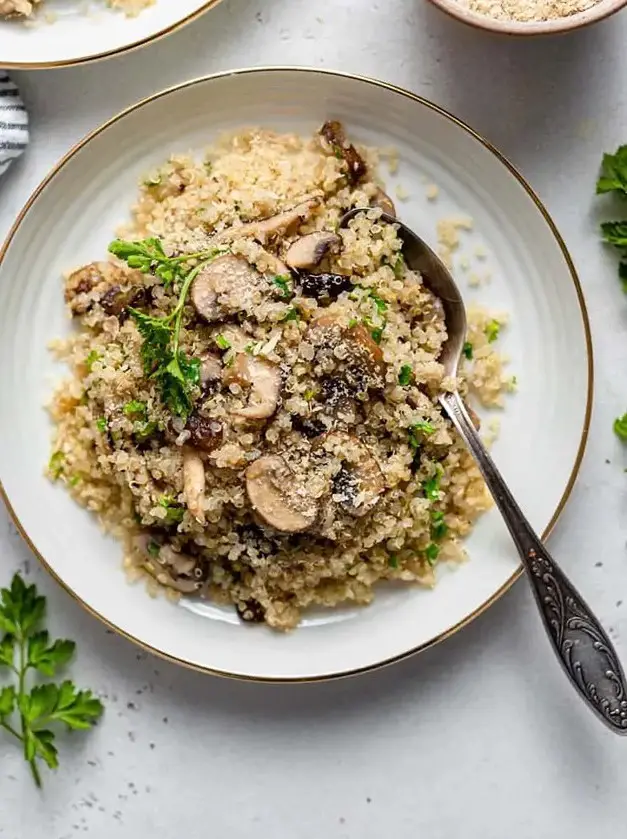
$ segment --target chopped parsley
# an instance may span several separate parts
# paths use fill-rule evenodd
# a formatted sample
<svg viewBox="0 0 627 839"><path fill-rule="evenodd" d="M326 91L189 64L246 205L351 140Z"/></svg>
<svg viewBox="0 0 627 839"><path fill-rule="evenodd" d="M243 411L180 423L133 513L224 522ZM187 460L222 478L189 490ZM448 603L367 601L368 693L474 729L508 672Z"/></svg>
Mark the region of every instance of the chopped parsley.
<svg viewBox="0 0 627 839"><path fill-rule="evenodd" d="M309 389L305 391L304 395L304 399L309 402L310 401L315 397L316 393L317 392L313 389Z"/></svg>
<svg viewBox="0 0 627 839"><path fill-rule="evenodd" d="M627 442L627 413L622 416L623 417L616 418L613 424L613 429L615 433L623 442Z"/></svg>
<svg viewBox="0 0 627 839"><path fill-rule="evenodd" d="M96 420L96 426L98 430L102 433L105 433L107 429L107 421L105 417L101 417Z"/></svg>
<svg viewBox="0 0 627 839"><path fill-rule="evenodd" d="M77 486L80 481L80 476L76 475L74 476L73 476L68 480L68 484L72 487L73 487Z"/></svg>
<svg viewBox="0 0 627 839"><path fill-rule="evenodd" d="M403 256L400 252L392 268L396 279L400 279L403 277L405 269L405 261Z"/></svg>
<svg viewBox="0 0 627 839"><path fill-rule="evenodd" d="M421 421L410 426L408 430L409 432L409 445L416 450L422 443L423 438L432 434L435 432L435 428L429 421Z"/></svg>
<svg viewBox="0 0 627 839"><path fill-rule="evenodd" d="M473 356L473 347L470 342L466 341L463 346L462 352L466 359L472 360Z"/></svg>
<svg viewBox="0 0 627 839"><path fill-rule="evenodd" d="M498 320L492 318L486 325L484 329L485 334L489 343L495 342L498 338L501 324Z"/></svg>
<svg viewBox="0 0 627 839"><path fill-rule="evenodd" d="M381 342L384 327L376 327L371 329L370 333L373 340L376 344L380 344Z"/></svg>
<svg viewBox="0 0 627 839"><path fill-rule="evenodd" d="M136 442L140 443L144 442L155 434L159 427L158 423L154 421L149 421L143 423L137 428L133 432Z"/></svg>
<svg viewBox="0 0 627 839"><path fill-rule="evenodd" d="M90 373L93 367L93 364L102 357L100 353L94 349L90 351L85 360L85 365Z"/></svg>
<svg viewBox="0 0 627 839"><path fill-rule="evenodd" d="M439 546L432 542L426 547L425 552L425 557L430 566L432 566L436 563L440 550Z"/></svg>
<svg viewBox="0 0 627 839"><path fill-rule="evenodd" d="M53 480L57 481L63 473L65 460L65 455L60 451L55 451L51 456L48 467Z"/></svg>
<svg viewBox="0 0 627 839"><path fill-rule="evenodd" d="M432 523L431 528L431 532L432 538L436 541L441 541L446 535L448 531L448 527L444 521L444 511L432 511L431 518Z"/></svg>
<svg viewBox="0 0 627 839"><path fill-rule="evenodd" d="M434 501L438 501L440 496L440 483L443 472L443 470L440 464L436 464L436 467L434 475L423 483L423 489L425 497L429 500Z"/></svg>
<svg viewBox="0 0 627 839"><path fill-rule="evenodd" d="M162 175L159 173L153 173L146 177L143 183L147 187L153 187L161 185L162 181Z"/></svg>
<svg viewBox="0 0 627 839"><path fill-rule="evenodd" d="M167 524L181 523L184 515L184 509L181 505L177 503L171 495L164 495L159 500L159 505L166 510L166 515L163 521Z"/></svg>
<svg viewBox="0 0 627 839"><path fill-rule="evenodd" d="M282 298L288 298L293 294L292 285L292 281L290 275L275 275L272 279L272 281L279 291Z"/></svg>
<svg viewBox="0 0 627 839"><path fill-rule="evenodd" d="M151 557L155 558L159 556L161 546L154 540L150 540L147 547L147 552Z"/></svg>
<svg viewBox="0 0 627 839"><path fill-rule="evenodd" d="M379 314L383 314L387 310L388 306L387 302L382 299L375 291L371 290L369 292L369 296L375 304L376 307Z"/></svg>
<svg viewBox="0 0 627 839"><path fill-rule="evenodd" d="M290 307L285 314L281 319L282 322L297 321L300 319L300 313L298 309L294 307Z"/></svg>
<svg viewBox="0 0 627 839"><path fill-rule="evenodd" d="M359 320L356 318L351 318L349 321L348 325L350 329L354 328L357 324L358 326Z"/></svg>
<svg viewBox="0 0 627 839"><path fill-rule="evenodd" d="M218 334L215 338L215 342L218 347L222 350L227 350L231 348L231 344L229 340L222 334Z"/></svg>
<svg viewBox="0 0 627 839"><path fill-rule="evenodd" d="M146 403L135 400L131 400L124 405L123 412L126 416L132 419L141 419L146 417L147 411Z"/></svg>
<svg viewBox="0 0 627 839"><path fill-rule="evenodd" d="M388 564L390 567L394 569L398 569L399 565L398 559L399 558L394 555L390 555L388 559Z"/></svg>
<svg viewBox="0 0 627 839"><path fill-rule="evenodd" d="M403 386L407 386L411 383L414 378L412 367L408 363L401 366L398 376L398 383Z"/></svg>

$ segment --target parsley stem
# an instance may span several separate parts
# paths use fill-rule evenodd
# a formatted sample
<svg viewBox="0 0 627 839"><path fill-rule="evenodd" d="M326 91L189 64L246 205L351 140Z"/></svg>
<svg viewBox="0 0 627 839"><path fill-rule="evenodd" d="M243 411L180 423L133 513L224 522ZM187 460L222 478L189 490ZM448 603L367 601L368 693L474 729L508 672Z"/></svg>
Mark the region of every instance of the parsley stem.
<svg viewBox="0 0 627 839"><path fill-rule="evenodd" d="M26 638L21 630L18 637L18 660L19 664L18 681L18 702L25 693L25 676L27 667L26 658ZM24 713L20 710L20 716L22 740L24 748L24 758L30 763L27 753L27 727ZM40 779L38 786L42 785Z"/></svg>
<svg viewBox="0 0 627 839"><path fill-rule="evenodd" d="M173 354L176 359L178 353L181 324L184 307L188 292L191 284L198 274L205 263L203 263L190 271L186 276L181 289L178 303L168 319L175 318L173 344Z"/></svg>
<svg viewBox="0 0 627 839"><path fill-rule="evenodd" d="M0 719L0 727L4 728L8 732L21 742L23 738L12 726L3 719Z"/></svg>
<svg viewBox="0 0 627 839"><path fill-rule="evenodd" d="M34 757L32 760L28 761L34 781L37 787L40 788L42 787L42 783L40 774L38 768L36 764L36 760Z"/></svg>

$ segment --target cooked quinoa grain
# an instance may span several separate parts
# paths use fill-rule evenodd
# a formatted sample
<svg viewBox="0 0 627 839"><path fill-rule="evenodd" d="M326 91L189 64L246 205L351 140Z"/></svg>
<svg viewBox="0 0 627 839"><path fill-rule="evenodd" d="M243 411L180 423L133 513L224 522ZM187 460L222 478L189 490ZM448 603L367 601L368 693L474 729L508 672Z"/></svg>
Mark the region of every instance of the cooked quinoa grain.
<svg viewBox="0 0 627 839"><path fill-rule="evenodd" d="M57 391L49 407L56 429L48 472L123 542L128 576L149 576L151 586L232 605L243 620L290 630L308 606L370 603L376 582L392 579L432 586L436 563L464 558L462 539L491 501L473 461L438 407L438 392L451 387L437 358L447 335L441 304L405 264L395 227L382 222L376 151L348 144L336 124L310 139L255 129L224 137L202 160L176 155L144 178L130 221L111 248L118 258L71 270L65 280L65 302L79 329L52 349L73 371ZM459 383L465 396L472 391L486 404L498 404L510 381L490 338L497 315L473 313L467 379ZM351 206L374 206L339 230L338 221Z"/></svg>

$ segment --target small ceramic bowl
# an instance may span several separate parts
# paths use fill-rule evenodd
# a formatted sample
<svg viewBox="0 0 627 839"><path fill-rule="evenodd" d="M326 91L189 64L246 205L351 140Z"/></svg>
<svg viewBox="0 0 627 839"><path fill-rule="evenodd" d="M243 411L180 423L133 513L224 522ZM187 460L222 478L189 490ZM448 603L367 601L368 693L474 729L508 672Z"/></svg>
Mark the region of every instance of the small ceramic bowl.
<svg viewBox="0 0 627 839"><path fill-rule="evenodd" d="M498 19L475 12L467 8L458 0L430 0L433 4L449 15L466 24L476 28L508 35L528 36L566 33L590 25L606 18L620 10L627 4L627 0L602 0L584 11L568 16L549 20L522 22Z"/></svg>

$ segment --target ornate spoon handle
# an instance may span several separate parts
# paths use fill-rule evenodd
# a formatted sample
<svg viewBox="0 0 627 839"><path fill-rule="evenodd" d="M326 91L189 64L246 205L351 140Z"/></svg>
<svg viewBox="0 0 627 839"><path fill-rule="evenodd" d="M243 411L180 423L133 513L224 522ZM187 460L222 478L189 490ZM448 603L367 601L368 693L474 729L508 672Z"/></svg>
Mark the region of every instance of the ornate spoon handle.
<svg viewBox="0 0 627 839"><path fill-rule="evenodd" d="M621 734L627 734L627 687L624 674L614 647L601 625L583 599L547 551L523 514L483 444L471 421L458 393L447 393L440 397L441 404L468 446L505 521L526 569L544 625L553 647L566 673L581 696L598 716L614 731Z"/></svg>

